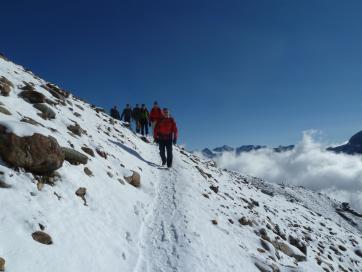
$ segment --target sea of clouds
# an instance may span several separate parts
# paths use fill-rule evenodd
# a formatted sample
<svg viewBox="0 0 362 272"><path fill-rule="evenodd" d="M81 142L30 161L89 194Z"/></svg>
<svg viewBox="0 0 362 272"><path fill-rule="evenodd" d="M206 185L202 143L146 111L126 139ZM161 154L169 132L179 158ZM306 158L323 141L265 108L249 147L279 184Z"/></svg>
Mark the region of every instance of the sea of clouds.
<svg viewBox="0 0 362 272"><path fill-rule="evenodd" d="M274 152L270 149L265 149L246 153L242 153L238 156L233 153L226 153L216 159L218 166L250 175L258 177L270 182L304 186L315 191L325 193L338 200L351 203L352 207L357 210L362 211L362 156L354 155L336 154L332 152L326 151L327 145L321 142L318 135L315 131L304 132L301 142L296 145L294 150L281 153Z"/></svg>

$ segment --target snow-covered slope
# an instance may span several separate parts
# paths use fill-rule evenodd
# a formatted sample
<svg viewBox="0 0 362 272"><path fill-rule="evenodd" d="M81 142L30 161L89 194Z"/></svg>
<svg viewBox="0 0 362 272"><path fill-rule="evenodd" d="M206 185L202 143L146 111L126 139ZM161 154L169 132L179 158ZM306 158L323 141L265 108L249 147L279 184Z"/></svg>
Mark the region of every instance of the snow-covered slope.
<svg viewBox="0 0 362 272"><path fill-rule="evenodd" d="M35 132L55 138L61 146L74 149L87 155L88 163L75 165L65 161L50 184L42 182L41 177L0 161L0 180L11 188L0 188L0 255L5 261L5 272L54 272L75 271L79 272L120 271L186 271L349 271L362 271L361 245L362 217L347 209L340 209L340 204L324 195L318 194L298 187L270 184L255 178L216 168L214 162L204 160L178 147L174 150L175 160L173 169L166 170L159 167L158 147L144 141L117 121L113 124L109 116L70 94L63 103L56 100L49 91L40 86L48 83L19 66L0 58L0 76L6 77L14 86L8 96L0 96L0 102L12 115L0 114L0 123L19 136L31 135ZM39 116L39 111L19 96L25 82L33 86L35 90L48 98L48 105L56 114L55 119L44 119ZM36 242L31 235L40 229L51 236L53 244L47 245ZM137 171L141 177L141 186L137 188L124 181L131 171ZM68 128L76 123L83 129L80 136L70 132ZM86 188L84 201L74 193L81 187ZM86 146L95 151L93 157L84 152L81 148ZM25 119L34 119L33 124L19 121Z"/></svg>

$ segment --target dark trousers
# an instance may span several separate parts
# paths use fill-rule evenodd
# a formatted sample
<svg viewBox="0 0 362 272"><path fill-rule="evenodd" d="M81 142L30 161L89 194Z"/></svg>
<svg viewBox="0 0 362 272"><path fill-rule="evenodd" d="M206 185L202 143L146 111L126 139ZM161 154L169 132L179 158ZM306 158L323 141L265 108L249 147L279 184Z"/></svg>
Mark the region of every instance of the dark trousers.
<svg viewBox="0 0 362 272"><path fill-rule="evenodd" d="M162 161L163 166L167 161L167 166L170 167L172 166L173 155L172 152L172 139L168 139L170 140L159 140L159 146L160 154ZM166 150L167 152L167 158L166 155Z"/></svg>
<svg viewBox="0 0 362 272"><path fill-rule="evenodd" d="M148 121L146 120L142 120L140 121L141 127L141 134L144 135L148 135Z"/></svg>

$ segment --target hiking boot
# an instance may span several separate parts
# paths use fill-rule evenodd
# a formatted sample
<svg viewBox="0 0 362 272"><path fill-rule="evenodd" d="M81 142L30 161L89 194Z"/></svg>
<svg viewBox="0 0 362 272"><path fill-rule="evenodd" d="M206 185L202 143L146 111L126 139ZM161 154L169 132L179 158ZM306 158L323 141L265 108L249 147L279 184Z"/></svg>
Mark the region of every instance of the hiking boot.
<svg viewBox="0 0 362 272"><path fill-rule="evenodd" d="M162 166L165 166L166 165L166 161L163 161L162 164Z"/></svg>

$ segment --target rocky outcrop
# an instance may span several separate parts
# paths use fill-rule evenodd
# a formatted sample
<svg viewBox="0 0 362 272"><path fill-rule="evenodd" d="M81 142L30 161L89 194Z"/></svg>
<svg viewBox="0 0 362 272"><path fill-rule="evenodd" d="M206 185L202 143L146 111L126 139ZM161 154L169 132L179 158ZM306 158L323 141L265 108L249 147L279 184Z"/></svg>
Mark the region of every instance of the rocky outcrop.
<svg viewBox="0 0 362 272"><path fill-rule="evenodd" d="M41 86L44 88L56 98L62 100L64 100L69 97L69 93L61 89L55 85L50 83L48 83L44 85Z"/></svg>
<svg viewBox="0 0 362 272"><path fill-rule="evenodd" d="M12 83L12 82L9 81L6 77L2 76L0 78L0 94L4 96L9 96L10 93L12 88L14 87Z"/></svg>
<svg viewBox="0 0 362 272"><path fill-rule="evenodd" d="M135 187L140 187L141 183L141 179L140 174L134 171L132 171L133 173L132 175L128 177L124 177L127 182Z"/></svg>
<svg viewBox="0 0 362 272"><path fill-rule="evenodd" d="M85 155L75 150L70 148L62 147L62 151L65 157L65 160L72 164L76 165L83 164L87 164L88 160L88 157Z"/></svg>
<svg viewBox="0 0 362 272"><path fill-rule="evenodd" d="M340 146L327 148L328 151L332 151L338 153L343 153L351 155L356 154L362 154L362 130L354 135L349 139L348 143Z"/></svg>
<svg viewBox="0 0 362 272"><path fill-rule="evenodd" d="M0 156L5 162L14 167L21 167L28 171L38 174L42 174L49 173L61 167L64 160L64 155L56 139L50 136L46 136L36 133L31 136L20 137L12 133L7 133L5 127L0 125Z"/></svg>
<svg viewBox="0 0 362 272"><path fill-rule="evenodd" d="M23 91L18 95L26 101L33 104L38 103L44 103L45 101L45 96L42 94L36 91L28 90L24 90L26 91Z"/></svg>
<svg viewBox="0 0 362 272"><path fill-rule="evenodd" d="M42 231L37 231L32 234L32 238L36 241L43 244L47 245L51 245L53 242L51 236L46 233Z"/></svg>
<svg viewBox="0 0 362 272"><path fill-rule="evenodd" d="M39 103L35 104L32 106L37 109L42 113L40 114L39 115L44 119L55 119L56 115L54 111L49 107L45 104Z"/></svg>

